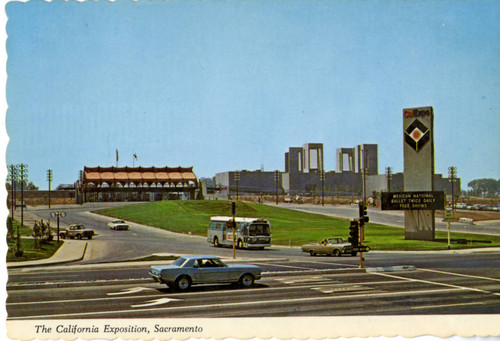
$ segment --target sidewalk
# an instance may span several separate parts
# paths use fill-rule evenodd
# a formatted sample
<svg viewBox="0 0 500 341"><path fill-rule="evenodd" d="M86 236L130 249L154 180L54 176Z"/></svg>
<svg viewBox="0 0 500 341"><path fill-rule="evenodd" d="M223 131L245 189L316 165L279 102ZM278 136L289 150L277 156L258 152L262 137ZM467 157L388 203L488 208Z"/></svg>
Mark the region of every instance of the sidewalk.
<svg viewBox="0 0 500 341"><path fill-rule="evenodd" d="M64 242L54 255L51 258L30 261L18 262L13 262L7 263L7 268L17 268L37 266L51 265L55 265L60 264L69 263L82 260L84 257L87 249L88 243L84 241L80 240L64 240Z"/></svg>

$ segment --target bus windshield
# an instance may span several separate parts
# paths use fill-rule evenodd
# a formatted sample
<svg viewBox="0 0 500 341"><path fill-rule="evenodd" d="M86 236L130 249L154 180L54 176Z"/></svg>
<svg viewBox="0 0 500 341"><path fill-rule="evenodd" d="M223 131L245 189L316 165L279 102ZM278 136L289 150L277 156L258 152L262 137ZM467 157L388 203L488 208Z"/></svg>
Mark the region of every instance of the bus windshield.
<svg viewBox="0 0 500 341"><path fill-rule="evenodd" d="M268 224L252 224L248 226L248 230L249 236L270 236L270 228Z"/></svg>

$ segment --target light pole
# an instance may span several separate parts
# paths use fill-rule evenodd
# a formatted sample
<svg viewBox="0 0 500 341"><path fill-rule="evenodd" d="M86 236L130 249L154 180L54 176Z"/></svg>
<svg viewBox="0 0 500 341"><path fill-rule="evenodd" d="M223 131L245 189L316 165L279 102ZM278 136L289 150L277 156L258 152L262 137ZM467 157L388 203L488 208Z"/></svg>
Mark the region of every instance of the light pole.
<svg viewBox="0 0 500 341"><path fill-rule="evenodd" d="M53 174L51 169L48 169L47 171L48 189L48 204L49 210L51 207L51 195L50 197L51 189L51 183L53 179Z"/></svg>
<svg viewBox="0 0 500 341"><path fill-rule="evenodd" d="M59 238L60 238L59 234L60 230L60 218L64 218L66 215L66 213L62 211L54 211L50 214L52 218L57 218L57 241L59 244Z"/></svg>
<svg viewBox="0 0 500 341"><path fill-rule="evenodd" d="M455 208L454 201L454 184L456 177L456 167L452 166L448 168L449 173L449 180L451 183L451 200L452 210L454 213Z"/></svg>

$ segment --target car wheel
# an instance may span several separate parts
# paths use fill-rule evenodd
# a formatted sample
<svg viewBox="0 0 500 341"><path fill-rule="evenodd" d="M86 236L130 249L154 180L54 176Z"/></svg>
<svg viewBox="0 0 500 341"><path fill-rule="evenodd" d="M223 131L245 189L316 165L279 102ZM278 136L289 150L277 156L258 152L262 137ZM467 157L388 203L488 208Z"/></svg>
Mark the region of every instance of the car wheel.
<svg viewBox="0 0 500 341"><path fill-rule="evenodd" d="M79 240L83 239L82 238L82 236L83 235L80 234L76 235L76 238Z"/></svg>
<svg viewBox="0 0 500 341"><path fill-rule="evenodd" d="M220 246L219 242L218 237L215 237L213 241L213 243L214 247L218 247Z"/></svg>
<svg viewBox="0 0 500 341"><path fill-rule="evenodd" d="M358 252L355 251L351 252L352 257L353 256L356 256L358 254L356 253Z"/></svg>
<svg viewBox="0 0 500 341"><path fill-rule="evenodd" d="M243 249L243 244L242 240L238 240L237 244L237 248L239 249Z"/></svg>
<svg viewBox="0 0 500 341"><path fill-rule="evenodd" d="M247 288L249 288L253 286L254 282L254 277L252 274L248 273L242 275L239 281L239 283L240 287Z"/></svg>
<svg viewBox="0 0 500 341"><path fill-rule="evenodd" d="M314 250L310 250L309 252L311 256L315 256L316 254Z"/></svg>
<svg viewBox="0 0 500 341"><path fill-rule="evenodd" d="M341 255L340 250L336 249L332 251L334 252L331 254L336 257L340 257Z"/></svg>
<svg viewBox="0 0 500 341"><path fill-rule="evenodd" d="M65 237L65 234L61 234L59 235L61 239L65 239L66 235Z"/></svg>
<svg viewBox="0 0 500 341"><path fill-rule="evenodd" d="M90 241L92 239L92 235L89 235L88 238Z"/></svg>
<svg viewBox="0 0 500 341"><path fill-rule="evenodd" d="M187 276L180 276L175 282L175 289L178 291L185 291L189 289L191 285L191 281L189 277Z"/></svg>

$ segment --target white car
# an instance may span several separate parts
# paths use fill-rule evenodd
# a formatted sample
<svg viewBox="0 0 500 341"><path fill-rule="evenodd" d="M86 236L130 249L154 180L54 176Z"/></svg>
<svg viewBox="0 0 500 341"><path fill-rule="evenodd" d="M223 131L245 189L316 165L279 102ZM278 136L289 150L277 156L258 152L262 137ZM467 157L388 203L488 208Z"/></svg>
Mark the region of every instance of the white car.
<svg viewBox="0 0 500 341"><path fill-rule="evenodd" d="M115 230L127 230L129 229L129 225L123 220L119 219L111 221L107 224L110 229Z"/></svg>

